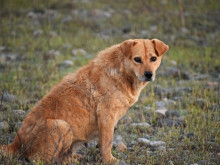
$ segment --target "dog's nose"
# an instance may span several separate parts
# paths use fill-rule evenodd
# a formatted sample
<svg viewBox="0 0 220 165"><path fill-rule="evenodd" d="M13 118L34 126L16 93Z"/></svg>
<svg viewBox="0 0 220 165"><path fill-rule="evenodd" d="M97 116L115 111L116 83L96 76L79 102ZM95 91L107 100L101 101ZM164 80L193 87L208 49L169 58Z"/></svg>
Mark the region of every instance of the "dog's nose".
<svg viewBox="0 0 220 165"><path fill-rule="evenodd" d="M145 77L149 80L152 78L153 74L151 71L146 71L144 74Z"/></svg>

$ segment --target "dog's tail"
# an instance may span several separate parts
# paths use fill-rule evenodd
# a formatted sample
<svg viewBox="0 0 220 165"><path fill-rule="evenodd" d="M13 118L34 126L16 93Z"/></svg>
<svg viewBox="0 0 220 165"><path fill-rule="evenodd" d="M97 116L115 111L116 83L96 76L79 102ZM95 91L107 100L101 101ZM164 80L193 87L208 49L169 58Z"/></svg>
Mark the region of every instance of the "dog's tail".
<svg viewBox="0 0 220 165"><path fill-rule="evenodd" d="M12 143L8 145L1 145L0 148L0 156L8 156L6 157L11 156L15 154L18 153L19 149L20 151L20 146L21 146L19 141L17 137L16 137L13 143Z"/></svg>

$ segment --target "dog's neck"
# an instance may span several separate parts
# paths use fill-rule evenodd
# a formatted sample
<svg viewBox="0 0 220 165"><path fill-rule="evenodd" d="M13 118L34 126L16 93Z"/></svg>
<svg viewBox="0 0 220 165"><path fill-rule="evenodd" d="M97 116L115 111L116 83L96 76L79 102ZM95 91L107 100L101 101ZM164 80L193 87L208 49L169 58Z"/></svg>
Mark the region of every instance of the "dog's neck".
<svg viewBox="0 0 220 165"><path fill-rule="evenodd" d="M105 51L99 53L97 58L94 60L94 64L98 67L103 71L106 72L106 75L121 87L118 89L123 90L122 93L127 93L130 97L136 101L139 96L141 91L147 84L147 82L142 82L134 75L136 74L130 74L126 73L126 69L124 67L124 56L119 48L119 45L115 45L106 49L108 49L108 54L105 54Z"/></svg>
<svg viewBox="0 0 220 165"><path fill-rule="evenodd" d="M137 77L135 74L129 74L123 69L123 65L122 64L122 69L110 68L106 70L106 76L107 74L109 78L114 80L115 84L117 84L117 86L121 86L117 89L122 90L122 93L126 93L126 95L130 97L132 104L137 101L138 97L139 97L140 93L142 90L147 84L147 82L141 82Z"/></svg>

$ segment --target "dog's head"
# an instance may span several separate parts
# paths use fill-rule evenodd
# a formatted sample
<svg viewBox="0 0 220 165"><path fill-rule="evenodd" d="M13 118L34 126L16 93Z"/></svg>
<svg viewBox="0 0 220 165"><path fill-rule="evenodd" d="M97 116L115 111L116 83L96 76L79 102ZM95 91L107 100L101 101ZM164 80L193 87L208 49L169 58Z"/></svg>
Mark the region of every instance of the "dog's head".
<svg viewBox="0 0 220 165"><path fill-rule="evenodd" d="M157 39L147 40L149 39L136 39L132 40L127 40L123 42L120 44L120 48L125 57L126 55L125 62L125 68L126 72L130 75L132 74L137 77L140 81L145 82L150 81L154 81L155 77L155 73L161 62L162 57L165 52L167 52L169 47L161 41Z"/></svg>

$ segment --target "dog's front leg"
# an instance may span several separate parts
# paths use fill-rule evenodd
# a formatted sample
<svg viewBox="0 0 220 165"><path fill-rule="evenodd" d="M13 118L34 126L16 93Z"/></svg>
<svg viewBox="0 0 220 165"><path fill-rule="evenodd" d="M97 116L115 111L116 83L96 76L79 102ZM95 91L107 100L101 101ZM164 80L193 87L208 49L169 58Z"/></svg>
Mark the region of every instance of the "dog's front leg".
<svg viewBox="0 0 220 165"><path fill-rule="evenodd" d="M107 114L102 112L98 116L99 134L99 139L100 149L102 157L104 163L110 164L118 161L117 160L115 157L114 158L111 152L113 141L113 137L115 121L115 116L110 113Z"/></svg>

